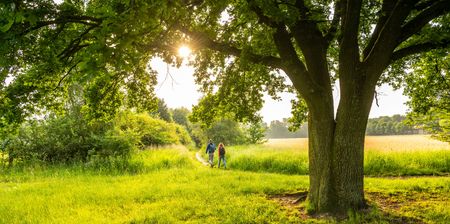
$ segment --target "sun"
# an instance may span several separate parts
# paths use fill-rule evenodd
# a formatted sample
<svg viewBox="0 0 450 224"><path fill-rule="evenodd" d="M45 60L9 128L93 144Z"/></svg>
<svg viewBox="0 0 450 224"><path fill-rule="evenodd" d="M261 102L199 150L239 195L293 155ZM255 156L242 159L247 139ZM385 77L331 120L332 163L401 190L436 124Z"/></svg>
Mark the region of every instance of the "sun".
<svg viewBox="0 0 450 224"><path fill-rule="evenodd" d="M188 47L184 45L185 46L182 46L178 49L178 53L180 57L185 58L187 58L191 53L191 49Z"/></svg>

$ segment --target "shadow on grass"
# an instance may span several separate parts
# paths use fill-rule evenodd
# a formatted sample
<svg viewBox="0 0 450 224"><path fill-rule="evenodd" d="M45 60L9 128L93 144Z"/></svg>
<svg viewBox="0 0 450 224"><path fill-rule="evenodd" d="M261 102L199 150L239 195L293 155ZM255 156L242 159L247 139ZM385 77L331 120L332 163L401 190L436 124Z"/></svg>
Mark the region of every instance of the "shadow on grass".
<svg viewBox="0 0 450 224"><path fill-rule="evenodd" d="M273 195L269 195L268 199L276 202L282 206L289 216L297 216L306 222L311 223L380 223L408 224L425 223L425 221L419 218L412 217L402 214L400 210L402 206L399 201L394 198L392 201L386 200L386 196L377 192L367 192L369 208L356 212L348 212L347 215L334 216L329 214L313 215L308 214L307 209L307 202L306 202L308 191L303 191L299 192Z"/></svg>

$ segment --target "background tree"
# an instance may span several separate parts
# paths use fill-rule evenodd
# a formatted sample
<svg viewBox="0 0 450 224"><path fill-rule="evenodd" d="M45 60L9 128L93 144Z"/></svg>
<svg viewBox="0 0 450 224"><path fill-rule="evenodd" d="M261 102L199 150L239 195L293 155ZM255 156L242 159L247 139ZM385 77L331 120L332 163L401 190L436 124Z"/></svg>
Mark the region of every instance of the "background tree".
<svg viewBox="0 0 450 224"><path fill-rule="evenodd" d="M245 135L244 131L240 127L239 123L229 119L223 119L219 121L218 121L213 124L207 129L206 130L206 135L208 138L213 140L213 142L217 144L221 142L225 144L226 145L236 145L245 143Z"/></svg>
<svg viewBox="0 0 450 224"><path fill-rule="evenodd" d="M246 138L245 142L251 144L260 144L266 142L265 134L268 128L266 123L265 123L261 121L256 121L258 122L253 122L244 126L244 132L246 136Z"/></svg>
<svg viewBox="0 0 450 224"><path fill-rule="evenodd" d="M269 126L266 133L267 138L307 138L308 136L307 123L303 124L302 125L299 129L295 131L291 131L290 128L293 124L288 121L290 120L285 118L281 121L277 120L272 121Z"/></svg>
<svg viewBox="0 0 450 224"><path fill-rule="evenodd" d="M450 142L450 57L448 51L438 51L433 54L429 53L415 60L414 65L416 69L407 76L404 92L411 98L407 103L410 107L412 111L408 115L409 121L432 134L432 137L443 141Z"/></svg>
<svg viewBox="0 0 450 224"><path fill-rule="evenodd" d="M173 120L176 123L184 126L188 129L190 129L190 124L188 116L189 116L191 112L186 108L183 107L179 108L171 109L171 112Z"/></svg>
<svg viewBox="0 0 450 224"><path fill-rule="evenodd" d="M164 100L160 98L158 100L158 107L156 112L156 116L163 120L167 121L168 122L173 122L172 115Z"/></svg>
<svg viewBox="0 0 450 224"><path fill-rule="evenodd" d="M419 129L412 127L414 126L406 124L406 116L398 115L394 115L390 117L388 116L382 116L378 118L372 118L368 120L366 131L366 135L396 135L415 134L419 134Z"/></svg>
<svg viewBox="0 0 450 224"><path fill-rule="evenodd" d="M308 198L311 212L344 212L365 207L363 180L364 134L376 86L394 79L403 80L402 65L414 55L440 48L447 52L450 41L449 20L450 0L395 0L373 1L352 0L320 1L289 0L185 1L163 1L93 0L86 3L79 1L67 1L59 5L50 0L35 1L2 1L0 8L1 17L0 62L2 83L0 98L1 122L8 124L21 121L41 105L49 109L64 90L63 83L75 80L87 86L86 101L94 118L115 113L119 105L140 108L150 108L154 99L153 88L155 76L147 66L150 56L156 55L171 63L180 65L181 59L176 56L176 47L187 42L196 53L190 64L196 68L195 76L206 96L193 111L193 115L207 123L223 114L233 114L238 121L258 120L257 110L261 109L263 92L277 99L277 92L289 90L298 93L299 98L296 104L302 110L296 110L297 123L308 117L310 187ZM340 101L335 115L332 92L335 79L339 79ZM282 71L286 74L293 86L286 86ZM12 82L8 84L4 80L8 77Z"/></svg>

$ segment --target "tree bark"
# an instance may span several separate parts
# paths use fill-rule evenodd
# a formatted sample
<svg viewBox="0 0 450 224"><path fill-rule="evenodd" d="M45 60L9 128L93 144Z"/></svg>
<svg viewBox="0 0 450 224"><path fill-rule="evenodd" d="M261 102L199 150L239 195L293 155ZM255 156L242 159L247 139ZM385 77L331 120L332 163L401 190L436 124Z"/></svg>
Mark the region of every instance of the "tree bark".
<svg viewBox="0 0 450 224"><path fill-rule="evenodd" d="M374 90L375 86L368 88L361 88L361 84L347 87L348 91L341 91L341 98L338 110L336 116L336 125L333 146L333 151L334 155L332 165L336 197L338 198L336 207L339 212L346 212L350 209L358 210L366 206L364 198L364 174L363 170L364 166L364 148L365 132L368 118L373 98Z"/></svg>
<svg viewBox="0 0 450 224"><path fill-rule="evenodd" d="M361 79L357 81L341 85L341 98L335 120L334 118L334 112L328 108L324 108L313 110L314 106L310 107L309 121L308 125L309 129L309 154L310 188L308 198L310 208L313 212L320 213L345 213L349 210L357 210L366 207L366 203L364 197L364 171L363 173L365 131L374 93L375 85L368 85L363 82L365 81ZM317 106L324 103L315 101L311 103ZM332 115L330 120L330 111Z"/></svg>
<svg viewBox="0 0 450 224"><path fill-rule="evenodd" d="M334 183L332 178L333 174L332 169L332 148L335 124L333 117L331 119L327 116L325 111L319 112L313 112L311 111L309 115L308 122L309 146L309 168L310 186L308 198L310 208L308 209L317 212L328 212L332 210L337 201L333 187Z"/></svg>

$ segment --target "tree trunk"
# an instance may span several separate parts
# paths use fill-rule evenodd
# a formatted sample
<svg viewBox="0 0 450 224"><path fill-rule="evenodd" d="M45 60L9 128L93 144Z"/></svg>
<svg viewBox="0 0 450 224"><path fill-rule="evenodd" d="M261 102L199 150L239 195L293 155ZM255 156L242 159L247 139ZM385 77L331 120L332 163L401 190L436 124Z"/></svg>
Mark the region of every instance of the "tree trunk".
<svg viewBox="0 0 450 224"><path fill-rule="evenodd" d="M332 178L332 148L335 124L333 119L323 119L323 114L315 114L310 112L308 120L309 150L309 166L310 188L308 197L310 209L315 212L326 212L331 211L336 202L333 186L334 184Z"/></svg>
<svg viewBox="0 0 450 224"><path fill-rule="evenodd" d="M364 147L365 131L373 97L373 92L372 88L358 88L359 85L354 85L341 92L341 98L336 118L331 120L320 111L316 111L310 110L309 123L309 159L310 181L310 189L308 197L310 207L314 212L321 213L345 213L349 210L357 210L365 207L366 205L364 198L363 183L364 176L363 175Z"/></svg>
<svg viewBox="0 0 450 224"><path fill-rule="evenodd" d="M309 210L320 212L326 212L331 211L336 202L333 186L332 173L332 148L335 126L333 100L331 90L327 93L319 93L308 101L307 100L309 111L308 124L309 146L309 166L310 188L308 198L310 207Z"/></svg>
<svg viewBox="0 0 450 224"><path fill-rule="evenodd" d="M365 93L360 92L363 88L353 88L350 94L342 94L340 104L336 117L337 124L336 125L333 146L334 157L333 158L332 167L334 180L335 192L338 199L336 207L339 212L346 212L350 209L356 210L366 207L364 196L364 174L363 170L364 166L364 148L365 132L369 113L373 98L373 91L369 89L364 89Z"/></svg>

